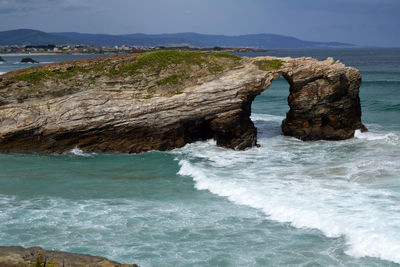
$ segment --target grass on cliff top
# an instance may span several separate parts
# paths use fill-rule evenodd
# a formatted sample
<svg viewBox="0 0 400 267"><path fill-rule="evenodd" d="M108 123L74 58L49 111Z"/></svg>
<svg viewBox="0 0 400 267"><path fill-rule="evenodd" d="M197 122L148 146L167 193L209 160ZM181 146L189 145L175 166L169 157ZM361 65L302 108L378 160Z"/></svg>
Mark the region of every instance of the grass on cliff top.
<svg viewBox="0 0 400 267"><path fill-rule="evenodd" d="M217 53L207 54L200 52L181 51L171 50L162 50L144 54L137 57L135 61L122 64L116 67L106 68L107 63L90 67L73 66L68 68L65 70L41 70L34 72L21 74L14 77L15 79L32 83L38 83L43 80L52 78L63 79L68 79L73 77L79 73L87 73L92 72L97 74L102 73L108 76L116 76L129 75L146 71L161 71L177 65L184 64L188 66L196 65L202 68L206 68L212 73L216 73L222 71L226 67L215 59L225 58L236 63L242 58L238 56L226 53ZM177 77L171 77L171 78L161 82L161 84L177 84Z"/></svg>
<svg viewBox="0 0 400 267"><path fill-rule="evenodd" d="M161 71L166 69L175 65L185 64L189 66L196 65L200 67L206 66L210 71L216 72L221 71L223 68L212 59L219 58L226 58L235 61L239 61L241 58L235 55L226 53L219 53L207 54L200 52L181 51L171 50L162 50L148 53L138 56L136 61L124 64L117 70L112 70L109 74L116 75L120 75L136 73L140 72L146 69L153 71Z"/></svg>
<svg viewBox="0 0 400 267"><path fill-rule="evenodd" d="M91 71L82 67L77 66L73 66L68 68L64 71L57 70L53 71L45 70L40 70L35 72L29 73L25 73L15 76L14 78L18 80L25 81L31 83L37 83L46 78L53 78L68 79L74 76L79 72L84 73Z"/></svg>
<svg viewBox="0 0 400 267"><path fill-rule="evenodd" d="M43 78L51 76L52 74L50 71L46 70L41 70L36 72L30 73L25 73L18 75L14 77L15 79L32 83L36 83L43 79Z"/></svg>
<svg viewBox="0 0 400 267"><path fill-rule="evenodd" d="M259 60L254 62L254 63L258 68L259 70L266 71L274 70L278 69L282 67L284 63L282 60L277 59L273 59L271 60Z"/></svg>

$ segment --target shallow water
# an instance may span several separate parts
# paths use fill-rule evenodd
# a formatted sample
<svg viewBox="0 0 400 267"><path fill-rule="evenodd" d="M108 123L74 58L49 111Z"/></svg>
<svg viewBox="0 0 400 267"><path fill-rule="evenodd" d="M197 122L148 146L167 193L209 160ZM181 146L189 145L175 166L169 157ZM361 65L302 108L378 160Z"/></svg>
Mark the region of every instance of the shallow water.
<svg viewBox="0 0 400 267"><path fill-rule="evenodd" d="M58 156L27 154L0 154L0 245L41 246L45 248L107 256L114 260L148 266L224 266L308 265L395 266L400 260L400 50L392 49L375 50L363 49L341 50L292 50L270 51L267 55L288 56L312 56L322 59L331 56L360 69L364 81L360 93L363 110L363 119L370 131L366 133L357 132L354 139L336 142L304 142L281 135L280 124L287 110L288 84L282 79L273 82L272 86L257 98L253 104L252 118L258 128L261 147L239 152L217 147L213 141L198 142L170 152L152 152L135 155L113 154L84 154L77 149Z"/></svg>

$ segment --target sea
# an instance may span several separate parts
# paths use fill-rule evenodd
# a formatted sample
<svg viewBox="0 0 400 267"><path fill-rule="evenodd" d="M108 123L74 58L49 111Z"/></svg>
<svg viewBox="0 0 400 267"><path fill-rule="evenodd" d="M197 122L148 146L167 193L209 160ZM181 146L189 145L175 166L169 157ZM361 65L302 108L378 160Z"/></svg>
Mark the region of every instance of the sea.
<svg viewBox="0 0 400 267"><path fill-rule="evenodd" d="M310 56L322 60L331 57L359 70L363 78L360 94L362 109L362 119L369 131L365 133L357 131L353 139L341 141L318 141L306 142L282 135L280 125L288 110L287 99L290 85L283 79L277 80L253 101L251 117L257 128L260 147L239 151L217 147L213 140L198 142L167 152L155 151L137 154L104 153L100 154L84 153L77 148L62 155L22 154L0 154L0 246L40 246L46 249L98 255L123 263L135 263L141 266L400 266L400 49L365 49L272 50L264 53L243 53L242 56L263 56L295 57ZM90 57L100 55L28 55L34 59L46 63ZM1 55L7 62L0 64L0 73L28 66L18 63L24 55Z"/></svg>

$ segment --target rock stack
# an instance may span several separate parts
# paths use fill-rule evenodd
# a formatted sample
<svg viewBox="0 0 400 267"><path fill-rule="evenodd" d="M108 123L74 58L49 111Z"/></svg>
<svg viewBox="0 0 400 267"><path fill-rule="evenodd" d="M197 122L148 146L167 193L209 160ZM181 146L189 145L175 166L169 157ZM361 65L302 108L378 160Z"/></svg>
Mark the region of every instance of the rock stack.
<svg viewBox="0 0 400 267"><path fill-rule="evenodd" d="M23 63L39 63L39 62L29 57L25 57L27 58L22 58L20 62Z"/></svg>

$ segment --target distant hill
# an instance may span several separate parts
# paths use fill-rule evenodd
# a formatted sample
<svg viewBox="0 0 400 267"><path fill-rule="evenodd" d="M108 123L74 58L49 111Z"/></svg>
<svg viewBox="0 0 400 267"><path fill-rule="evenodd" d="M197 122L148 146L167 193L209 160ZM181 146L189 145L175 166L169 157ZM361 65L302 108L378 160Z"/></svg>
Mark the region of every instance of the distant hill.
<svg viewBox="0 0 400 267"><path fill-rule="evenodd" d="M141 46L182 46L184 45L196 47L212 47L216 46L227 47L246 47L267 49L290 48L309 48L332 47L350 47L355 45L336 42L322 42L306 41L287 36L272 34L257 34L233 36L217 35L212 35L193 33L159 34L131 34L119 35L97 34L90 34L71 32L47 33L35 30L22 29L18 30L0 32L0 45L18 45L31 44L35 45L48 44L88 44L96 46L134 45Z"/></svg>
<svg viewBox="0 0 400 267"><path fill-rule="evenodd" d="M36 30L26 29L17 29L19 30L1 31L0 34L0 45L42 45L53 44L57 45L64 44L74 44L77 42L68 38L51 34Z"/></svg>
<svg viewBox="0 0 400 267"><path fill-rule="evenodd" d="M212 47L216 46L227 47L245 47L269 49L284 48L305 48L328 47L349 47L355 45L336 42L321 42L305 41L292 37L273 34L258 34L234 36L200 34L196 33L157 34L135 34L117 35L95 34L86 34L70 32L64 32L62 33L52 33L55 35L72 39L85 43L89 43L98 46L128 45L149 46L178 46L185 45L197 47Z"/></svg>

